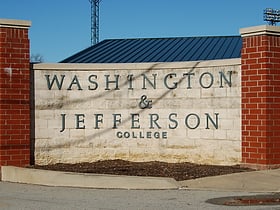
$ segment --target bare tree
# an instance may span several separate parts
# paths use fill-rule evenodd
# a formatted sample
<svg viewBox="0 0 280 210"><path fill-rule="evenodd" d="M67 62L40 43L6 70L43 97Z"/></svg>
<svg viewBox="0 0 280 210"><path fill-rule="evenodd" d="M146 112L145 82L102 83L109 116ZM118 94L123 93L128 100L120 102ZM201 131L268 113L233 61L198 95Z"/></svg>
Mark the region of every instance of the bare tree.
<svg viewBox="0 0 280 210"><path fill-rule="evenodd" d="M40 63L44 62L43 56L41 54L37 53L38 54L32 54L30 58L30 62L33 63Z"/></svg>

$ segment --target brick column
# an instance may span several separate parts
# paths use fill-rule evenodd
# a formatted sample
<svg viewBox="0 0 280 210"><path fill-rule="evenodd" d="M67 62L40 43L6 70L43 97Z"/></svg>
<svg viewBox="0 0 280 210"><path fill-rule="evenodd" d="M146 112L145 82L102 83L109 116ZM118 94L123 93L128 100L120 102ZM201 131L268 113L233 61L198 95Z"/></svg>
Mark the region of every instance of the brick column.
<svg viewBox="0 0 280 210"><path fill-rule="evenodd" d="M7 165L22 166L30 164L30 85L30 52L29 45L28 30L31 24L29 21L10 20L0 19L0 166Z"/></svg>
<svg viewBox="0 0 280 210"><path fill-rule="evenodd" d="M241 61L242 65L241 69L242 81L242 160L243 164L250 167L262 169L275 168L280 166L280 27L272 26L258 26L240 30L243 42Z"/></svg>

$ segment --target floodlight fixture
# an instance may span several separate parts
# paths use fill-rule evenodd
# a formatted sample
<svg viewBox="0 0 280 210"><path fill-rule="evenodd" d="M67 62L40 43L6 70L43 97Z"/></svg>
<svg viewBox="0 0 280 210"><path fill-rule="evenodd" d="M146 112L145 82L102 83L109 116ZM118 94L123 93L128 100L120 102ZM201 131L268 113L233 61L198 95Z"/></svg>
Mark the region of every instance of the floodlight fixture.
<svg viewBox="0 0 280 210"><path fill-rule="evenodd" d="M263 15L264 21L267 21L269 25L276 25L276 23L280 22L280 10L277 9L267 8L265 10L264 8L264 13Z"/></svg>

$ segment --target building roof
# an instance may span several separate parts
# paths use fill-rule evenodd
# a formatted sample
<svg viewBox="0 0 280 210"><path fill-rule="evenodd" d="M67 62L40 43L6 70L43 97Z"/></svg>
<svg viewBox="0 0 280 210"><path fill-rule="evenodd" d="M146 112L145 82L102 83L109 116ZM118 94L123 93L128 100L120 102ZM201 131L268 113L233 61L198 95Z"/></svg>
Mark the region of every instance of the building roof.
<svg viewBox="0 0 280 210"><path fill-rule="evenodd" d="M167 62L188 61L211 60L237 58L241 57L242 40L240 36L206 36L204 37L188 37L166 38L149 38L127 39L110 39L102 41L99 43L81 51L65 59L60 63L132 63L155 62Z"/></svg>

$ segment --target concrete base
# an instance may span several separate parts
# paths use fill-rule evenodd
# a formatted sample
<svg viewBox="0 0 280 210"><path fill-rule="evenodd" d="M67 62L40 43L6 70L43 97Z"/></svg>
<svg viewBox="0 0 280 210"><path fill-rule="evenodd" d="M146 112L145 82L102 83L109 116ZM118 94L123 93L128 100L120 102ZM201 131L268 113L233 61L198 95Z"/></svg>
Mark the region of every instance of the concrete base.
<svg viewBox="0 0 280 210"><path fill-rule="evenodd" d="M258 170L265 170L276 169L280 169L280 164L264 165L266 164L254 164L242 163L241 166L245 168L250 168Z"/></svg>
<svg viewBox="0 0 280 210"><path fill-rule="evenodd" d="M147 177L125 176L106 175L88 174L66 172L54 171L43 170L24 168L17 167L11 166L2 166L1 169L2 177L2 181L21 183L30 184L34 184L52 186L64 186L75 187L113 189L178 189L179 187L177 182L173 178Z"/></svg>

